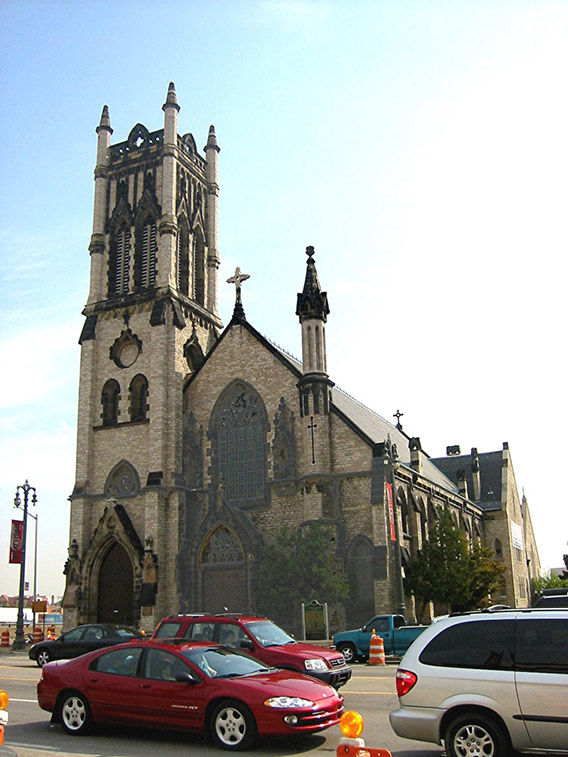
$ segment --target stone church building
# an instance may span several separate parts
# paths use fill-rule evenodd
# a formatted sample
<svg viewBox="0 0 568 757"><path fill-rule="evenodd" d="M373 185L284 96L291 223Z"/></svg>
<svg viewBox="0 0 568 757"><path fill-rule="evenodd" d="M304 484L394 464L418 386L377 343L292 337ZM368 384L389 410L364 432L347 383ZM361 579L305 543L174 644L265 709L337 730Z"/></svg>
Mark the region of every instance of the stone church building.
<svg viewBox="0 0 568 757"><path fill-rule="evenodd" d="M519 498L508 444L497 452L461 454L458 448L449 448L447 457L432 460L422 449L419 438L406 436L398 416L394 425L334 386L326 361L326 329L330 306L318 279L313 248L308 247L305 267L298 253L297 315L302 339L301 363L264 338L246 318L241 288L247 276L238 269L229 281L236 287L235 309L225 329L218 314L218 145L213 125L201 154L191 133L178 135L178 103L173 83L163 106L163 128L152 132L137 123L125 141L111 145L112 130L106 105L97 129L93 230L90 243L90 288L82 328L76 478L71 500L70 540L63 605L66 629L82 622L119 621L152 630L163 615L181 611L255 611L255 575L265 547L283 525L302 533L315 522L325 522L335 535L329 549L356 578L352 603L362 614L403 611L412 619L413 603L404 593L402 577L441 509L447 507L470 541L482 540L507 567L504 585L492 601L525 607L530 601L530 579L541 570L526 500Z"/></svg>

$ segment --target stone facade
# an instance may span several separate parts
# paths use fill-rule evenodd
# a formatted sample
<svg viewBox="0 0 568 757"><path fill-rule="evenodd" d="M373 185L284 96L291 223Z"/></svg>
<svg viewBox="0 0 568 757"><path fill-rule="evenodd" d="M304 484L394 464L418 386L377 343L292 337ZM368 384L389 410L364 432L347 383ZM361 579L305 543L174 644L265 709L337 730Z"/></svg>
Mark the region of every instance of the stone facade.
<svg viewBox="0 0 568 757"><path fill-rule="evenodd" d="M372 612L415 611L411 599L403 596L402 571L419 551L439 508L448 507L470 540L486 542L508 567L500 603L527 605L529 578L540 570L526 499L520 502L507 446L499 453L429 459L420 442L335 387L327 372L326 331L329 303L317 277L313 248L308 248L304 285L296 303L302 337L301 363L268 341L246 319L240 289L247 275L235 272L236 302L232 319L223 331L217 310L217 246L218 146L212 126L202 158L191 134L177 135L178 103L171 83L164 106L164 130L151 133L138 123L125 142L110 145L110 119L106 105L99 123L91 261L91 284L82 333L76 483L71 499L71 532L64 607L66 628L81 622L117 619L152 630L163 615L181 611L255 611L254 580L265 546L284 525L300 534L314 522L325 522L334 533L332 551L354 579L353 619L363 619ZM489 499L485 479L493 486Z"/></svg>

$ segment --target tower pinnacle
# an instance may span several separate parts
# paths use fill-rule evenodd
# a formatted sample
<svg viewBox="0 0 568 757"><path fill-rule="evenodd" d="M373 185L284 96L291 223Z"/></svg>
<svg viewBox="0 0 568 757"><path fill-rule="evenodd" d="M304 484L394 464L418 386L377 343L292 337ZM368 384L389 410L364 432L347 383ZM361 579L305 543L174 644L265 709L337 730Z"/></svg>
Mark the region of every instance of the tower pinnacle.
<svg viewBox="0 0 568 757"><path fill-rule="evenodd" d="M177 98L174 81L169 83L166 101L162 107L164 111L169 107L174 107L179 113L180 107L177 102Z"/></svg>
<svg viewBox="0 0 568 757"><path fill-rule="evenodd" d="M301 324L307 319L316 319L325 322L330 311L327 298L327 293L321 291L321 287L319 281L314 259L315 250L313 246L306 247L306 255L308 255L307 267L303 291L297 295L297 304L296 313L299 317Z"/></svg>
<svg viewBox="0 0 568 757"><path fill-rule="evenodd" d="M109 110L106 104L103 107L101 115L100 122L96 130L97 135L101 130L107 130L111 134L113 133L113 129L111 128L110 121Z"/></svg>

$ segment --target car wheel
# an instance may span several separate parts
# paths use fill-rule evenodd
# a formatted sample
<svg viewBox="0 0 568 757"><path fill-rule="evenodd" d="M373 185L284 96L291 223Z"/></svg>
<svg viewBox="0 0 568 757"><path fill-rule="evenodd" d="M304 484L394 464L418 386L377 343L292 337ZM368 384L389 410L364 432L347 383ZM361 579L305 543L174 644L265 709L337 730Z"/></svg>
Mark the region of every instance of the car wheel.
<svg viewBox="0 0 568 757"><path fill-rule="evenodd" d="M493 719L480 713L475 712L462 714L455 718L449 725L446 731L444 741L448 757L507 757L511 754L508 738L501 726Z"/></svg>
<svg viewBox="0 0 568 757"><path fill-rule="evenodd" d="M211 720L211 733L215 742L223 748L231 750L239 750L248 748L256 739L257 733L254 718L247 706L235 700L225 700L218 705L213 712Z"/></svg>
<svg viewBox="0 0 568 757"><path fill-rule="evenodd" d="M41 649L37 654L36 660L38 667L42 667L46 664L51 661L51 656L50 652L46 649Z"/></svg>
<svg viewBox="0 0 568 757"><path fill-rule="evenodd" d="M63 696L60 706L60 721L65 731L70 734L75 735L80 735L84 734L89 730L91 719L90 708L86 697L78 692L69 692Z"/></svg>
<svg viewBox="0 0 568 757"><path fill-rule="evenodd" d="M354 645L350 644L346 644L338 646L338 650L342 653L347 664L353 664L357 659L357 654Z"/></svg>

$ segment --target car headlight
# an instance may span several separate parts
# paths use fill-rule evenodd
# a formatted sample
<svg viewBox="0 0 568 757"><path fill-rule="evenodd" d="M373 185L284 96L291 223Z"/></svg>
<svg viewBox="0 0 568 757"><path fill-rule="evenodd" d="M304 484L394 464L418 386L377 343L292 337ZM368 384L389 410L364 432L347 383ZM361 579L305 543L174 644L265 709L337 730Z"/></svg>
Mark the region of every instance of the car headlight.
<svg viewBox="0 0 568 757"><path fill-rule="evenodd" d="M315 702L299 697L280 696L278 697L273 697L265 700L264 704L269 707L274 708L284 708L307 707L313 707Z"/></svg>
<svg viewBox="0 0 568 757"><path fill-rule="evenodd" d="M327 667L323 659L313 659L305 660L304 665L307 670L312 670L316 671L327 670Z"/></svg>

